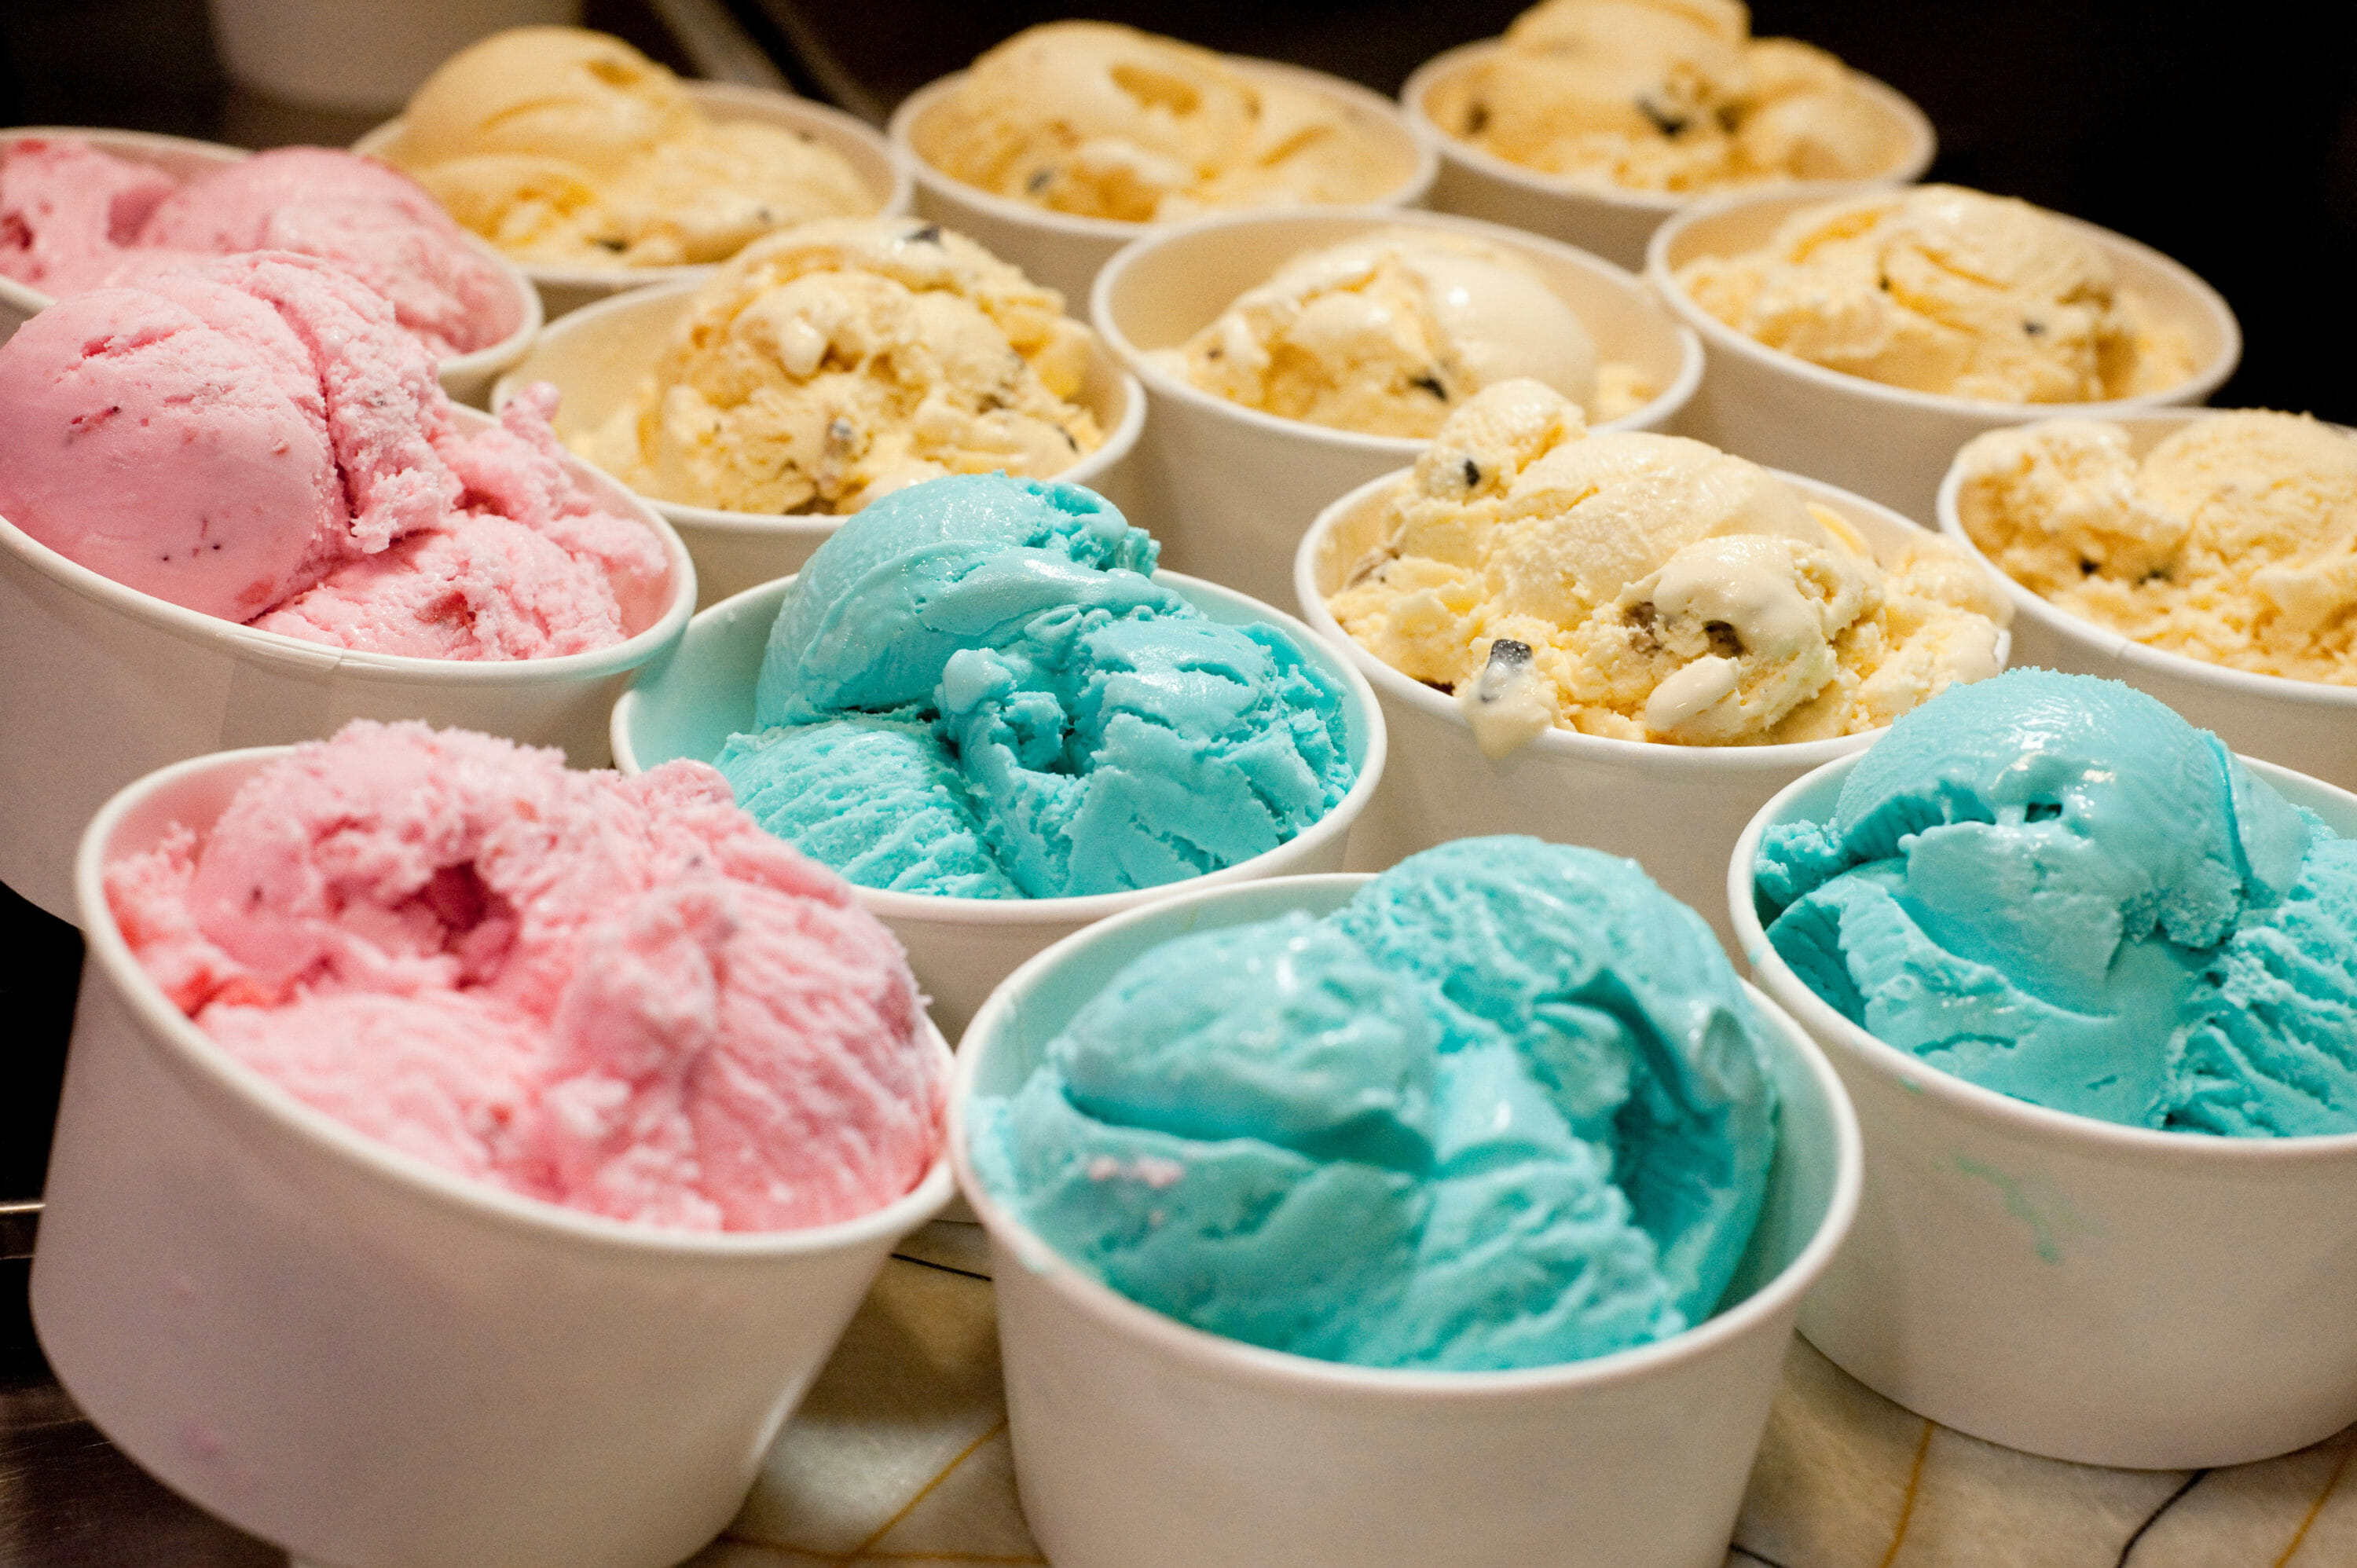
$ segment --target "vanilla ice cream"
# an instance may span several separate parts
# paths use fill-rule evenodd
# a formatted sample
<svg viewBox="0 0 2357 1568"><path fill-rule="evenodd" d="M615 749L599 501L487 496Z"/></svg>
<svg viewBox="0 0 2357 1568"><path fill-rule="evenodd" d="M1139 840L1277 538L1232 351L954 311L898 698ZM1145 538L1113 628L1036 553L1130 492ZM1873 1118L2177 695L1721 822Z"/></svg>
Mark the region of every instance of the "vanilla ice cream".
<svg viewBox="0 0 2357 1568"><path fill-rule="evenodd" d="M1062 315L1062 299L963 237L917 219L839 220L806 225L750 246L701 288L634 398L575 444L581 454L644 494L692 505L759 512L854 512L889 490L943 475L1000 471L1044 478L1066 468L1103 441L1092 413L1076 403L1093 340L1088 328Z"/></svg>
<svg viewBox="0 0 2357 1568"><path fill-rule="evenodd" d="M2068 612L2157 648L2257 673L2357 686L2357 436L2306 416L2249 410L2194 421L2163 439L2139 462L2122 426L2095 421L2061 420L1988 433L1963 449L1955 504L1960 522L1984 553L2020 583Z"/></svg>
<svg viewBox="0 0 2357 1568"><path fill-rule="evenodd" d="M981 56L945 100L912 129L917 153L946 174L985 191L1060 212L1133 221L1166 220L1217 209L1305 203L1349 204L1380 199L1411 173L1393 143L1372 135L1360 110L1338 99L1246 73L1212 51L1108 22L1064 21L1028 28Z"/></svg>
<svg viewBox="0 0 2357 1568"><path fill-rule="evenodd" d="M1350 569L1328 607L1351 637L1405 674L1456 694L1485 751L1499 756L1552 725L1603 736L1696 745L1793 742L1878 728L1952 683L1996 673L1998 635L2009 614L1995 585L1956 548L1929 535L1882 563L1835 513L1808 502L1769 470L1687 438L1640 433L1587 434L1577 405L1539 384L1518 380L1483 391L1451 417L1388 502L1382 544Z"/></svg>
<svg viewBox="0 0 2357 1568"><path fill-rule="evenodd" d="M1833 55L1790 38L1750 39L1749 10L1736 0L1549 0L1517 17L1496 52L1438 81L1426 99L1426 113L1443 131L1507 161L1588 183L1650 191L1698 191L1792 179L1851 180L1892 172L1910 149L1903 129Z"/></svg>
<svg viewBox="0 0 2357 1568"><path fill-rule="evenodd" d="M1440 231L1401 227L1375 231L1293 257L1265 283L1245 292L1182 347L1157 355L1169 370L1206 391L1262 412L1367 435L1429 438L1450 412L1484 387L1519 376L1538 381L1574 401L1596 421L1618 417L1641 405L1653 392L1632 365L1601 362L1587 328L1529 263L1500 245Z"/></svg>
<svg viewBox="0 0 2357 1568"><path fill-rule="evenodd" d="M2121 279L2111 259L2091 235L2028 203L1950 186L1930 186L1852 198L1795 211L1761 249L1736 255L1696 257L1679 269L1676 280L1701 309L1767 346L1838 371L1908 390L2011 403L2101 401L2158 392L2189 380L2195 369L2188 338Z"/></svg>
<svg viewBox="0 0 2357 1568"><path fill-rule="evenodd" d="M580 29L543 26L501 31L451 58L418 90L404 114L401 134L380 156L415 177L461 222L520 261L589 268L630 268L720 262L759 235L811 219L872 214L879 201L839 154L801 133L755 121L711 122L672 73L618 39Z"/></svg>

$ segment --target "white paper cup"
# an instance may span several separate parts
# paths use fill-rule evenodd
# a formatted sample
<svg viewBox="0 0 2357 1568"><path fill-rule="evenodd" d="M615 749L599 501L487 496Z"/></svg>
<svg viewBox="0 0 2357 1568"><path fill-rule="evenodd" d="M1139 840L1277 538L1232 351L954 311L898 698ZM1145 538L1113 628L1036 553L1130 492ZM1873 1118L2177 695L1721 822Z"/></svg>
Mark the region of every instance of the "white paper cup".
<svg viewBox="0 0 2357 1568"><path fill-rule="evenodd" d="M1231 215L1154 231L1124 249L1099 273L1091 306L1097 330L1145 385L1151 412L1135 464L1140 508L1171 564L1262 597L1285 602L1292 593L1294 558L1302 531L1337 496L1415 460L1429 441L1335 430L1250 409L1199 388L1152 360L1152 350L1178 348L1296 254L1391 226L1429 229L1491 242L1530 262L1594 336L1599 360L1632 363L1660 392L1646 404L1598 428L1654 430L1666 426L1699 386L1704 360L1695 336L1671 318L1635 275L1566 245L1497 226L1424 212L1360 209Z"/></svg>
<svg viewBox="0 0 2357 1568"><path fill-rule="evenodd" d="M499 341L479 349L437 360L437 377L451 399L476 409L484 406L495 379L524 356L543 326L539 296L517 267L477 237L468 233L465 242L496 268L516 301L518 325ZM0 133L0 160L14 143L27 139L77 138L111 156L157 168L182 182L251 156L247 149L162 134L101 128L66 127L27 127ZM53 296L10 278L0 277L0 342L5 342L23 323L55 301Z"/></svg>
<svg viewBox="0 0 2357 1568"><path fill-rule="evenodd" d="M875 199L875 211L861 216L893 216L908 210L911 199L910 177L899 154L867 124L832 107L768 89L726 82L689 81L681 83L694 104L714 122L753 121L802 134L843 156ZM578 308L622 292L661 283L709 276L718 264L597 268L570 267L527 262L514 263L537 289L547 320L552 322ZM384 157L403 135L404 119L397 116L369 131L352 145L356 152Z"/></svg>
<svg viewBox="0 0 2357 1568"><path fill-rule="evenodd" d="M922 150L937 143L931 117L967 74L962 70L930 83L907 98L890 118L887 134L914 170L917 211L976 240L994 253L1018 265L1031 279L1063 291L1070 309L1083 308L1098 271L1125 244L1165 225L1066 214L994 194L947 175ZM1411 132L1394 103L1359 85L1332 75L1275 61L1229 56L1226 62L1243 74L1325 97L1341 109L1355 132L1385 144L1400 173L1396 185L1365 205L1389 208L1421 206L1438 168L1436 155Z"/></svg>
<svg viewBox="0 0 2357 1568"><path fill-rule="evenodd" d="M1501 52L1503 44L1493 38L1459 46L1432 59L1409 76L1398 99L1412 127L1437 149L1441 165L1429 199L1434 209L1487 220L1566 241L1633 270L1644 266L1647 242L1659 225L1701 199L1693 194L1625 189L1541 171L1502 159L1443 130L1432 118L1426 104L1433 89ZM1905 184L1921 177L1937 151L1933 127L1918 105L1885 83L1854 70L1849 74L1878 117L1885 119L1893 151L1889 168L1869 183Z"/></svg>
<svg viewBox="0 0 2357 1568"><path fill-rule="evenodd" d="M1485 757L1455 699L1394 669L1348 636L1326 607L1346 573L1379 542L1385 498L1405 471L1372 481L1329 506L1302 540L1296 566L1297 596L1307 622L1370 681L1393 740L1391 766L1351 840L1351 867L1377 870L1452 838L1515 832L1596 848L1640 861L1660 886L1703 915L1730 950L1740 953L1724 913L1725 853L1761 803L1791 781L1833 758L1866 748L1879 732L1781 745L1694 746L1616 739L1551 728L1501 759ZM1885 559L1926 532L1871 501L1796 474L1778 475L1806 499L1830 509L1851 525ZM2007 634L1999 632L1999 668L2009 656Z"/></svg>
<svg viewBox="0 0 2357 1568"><path fill-rule="evenodd" d="M2150 694L2198 726L2216 733L2238 752L2280 759L2280 764L2342 788L2357 789L2357 689L2241 671L2144 644L2071 613L2022 585L1988 561L1964 528L1956 506L1962 470L1953 463L1937 496L1939 530L1988 566L2015 607L2014 647L2017 662L2118 680ZM2104 415L2127 430L2132 450L2140 460L2163 438L2192 421L2214 416L2214 411L2179 410Z"/></svg>
<svg viewBox="0 0 2357 1568"><path fill-rule="evenodd" d="M1843 1369L1894 1402L1953 1429L2028 1452L2088 1465L2158 1469L2212 1467L2259 1460L2317 1442L2357 1420L2357 1134L2269 1139L2162 1133L2051 1111L1974 1085L1878 1040L1814 994L1769 944L1753 905L1753 869L1766 829L1781 822L1828 819L1855 757L1821 768L1780 791L1744 831L1729 866L1727 896L1757 983L1817 1040L1854 1100L1866 1143L1867 1194L1851 1242L1802 1309L1801 1332ZM2357 834L2357 796L2248 757L2253 773L2345 835Z"/></svg>
<svg viewBox="0 0 2357 1568"><path fill-rule="evenodd" d="M551 381L563 394L554 424L566 441L596 431L614 410L628 403L656 364L700 284L691 280L631 291L575 312L545 331L529 356L493 390L495 409L533 381ZM649 495L640 498L672 521L695 559L702 608L776 577L794 573L845 520L833 515L759 513L693 506ZM1051 478L1096 489L1127 510L1130 458L1146 419L1146 397L1104 345L1094 345L1078 401L1093 414L1105 438L1101 446Z"/></svg>
<svg viewBox="0 0 2357 1568"><path fill-rule="evenodd" d="M1352 827L1376 792L1387 758L1384 723L1366 679L1292 617L1219 585L1173 573L1157 572L1154 581L1176 591L1215 621L1233 625L1262 621L1284 629L1314 664L1341 686L1349 753L1358 774L1351 788L1327 815L1277 848L1183 883L1126 892L1065 897L994 900L855 888L858 900L899 937L942 1032L954 1041L989 993L1021 963L1060 939L1106 917L1169 897L1175 889L1223 886L1302 873L1340 871ZM613 707L612 746L616 767L630 774L683 757L710 762L734 733L753 733L755 685L771 627L793 579L786 578L744 592L695 616L675 652L650 667Z"/></svg>
<svg viewBox="0 0 2357 1568"><path fill-rule="evenodd" d="M97 807L130 781L170 763L217 750L326 737L351 718L416 719L564 748L575 767L604 766L611 703L635 669L679 639L694 607L695 574L684 546L664 521L609 478L585 465L573 465L604 508L644 523L662 540L670 562L671 593L662 614L619 644L586 653L511 661L463 661L352 651L223 620L129 588L65 558L0 518L0 667L10 673L0 684L0 881L58 918L75 918L71 845ZM489 415L458 410L461 430L487 428Z"/></svg>
<svg viewBox="0 0 2357 1568"><path fill-rule="evenodd" d="M1341 906L1369 877L1323 875L1189 892L1092 927L1039 954L998 987L967 1032L952 1084L950 1140L963 1191L990 1233L1017 1489L1031 1532L1058 1568L1482 1568L1543 1563L1564 1568L1715 1568L1724 1557L1801 1299L1840 1246L1858 1201L1860 1154L1854 1117L1827 1064L1799 1029L1755 991L1781 1102L1779 1142L1760 1223L1719 1313L1660 1344L1555 1367L1501 1372L1408 1371L1341 1365L1249 1346L1201 1331L1125 1299L1061 1260L978 1180L967 1151L974 1098L1017 1090L1055 1034L1130 960L1179 935Z"/></svg>
<svg viewBox="0 0 2357 1568"><path fill-rule="evenodd" d="M1704 382L1680 423L1682 431L1759 462L1824 477L1917 519L1930 520L1940 482L1959 446L1987 430L2066 414L2092 418L2204 401L2240 360L2240 327L2224 299L2189 269L2135 241L2059 213L2047 215L2095 244L2109 257L2120 281L2142 295L2158 318L2187 333L2196 371L2186 381L2163 392L2102 403L2008 403L1905 390L1823 367L1760 343L1697 306L1676 279L1676 270L1700 256L1738 254L1767 244L1786 217L1801 209L1872 192L1874 187L1818 185L1720 199L1691 209L1663 224L1650 243L1644 276L1669 308L1701 336L1707 361Z"/></svg>
<svg viewBox="0 0 2357 1568"><path fill-rule="evenodd" d="M240 783L284 751L272 747L196 758L140 779L106 804L83 835L74 877L88 948L29 1294L40 1342L61 1383L109 1439L186 1498L306 1558L347 1568L468 1563L573 1568L664 1568L722 1529L896 1241L940 1209L953 1190L944 1155L911 1193L860 1219L796 1231L701 1234L634 1225L545 1205L457 1176L352 1131L225 1053L170 1003L139 967L109 911L101 879L107 862L154 846L172 822L207 832Z"/></svg>

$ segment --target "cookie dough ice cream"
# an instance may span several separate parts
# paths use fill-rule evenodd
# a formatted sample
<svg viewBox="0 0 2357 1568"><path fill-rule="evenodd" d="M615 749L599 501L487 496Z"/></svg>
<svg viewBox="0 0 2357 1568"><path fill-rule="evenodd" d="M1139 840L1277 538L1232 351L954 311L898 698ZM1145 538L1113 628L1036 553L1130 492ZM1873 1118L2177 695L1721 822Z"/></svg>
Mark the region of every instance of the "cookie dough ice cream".
<svg viewBox="0 0 2357 1568"><path fill-rule="evenodd" d="M1905 131L1835 56L1794 39L1751 39L1748 9L1734 0L1549 0L1517 17L1495 53L1433 85L1425 112L1443 131L1509 162L1595 185L1645 191L1703 191L1792 179L1852 180L1892 172L1910 149Z"/></svg>
<svg viewBox="0 0 2357 1568"><path fill-rule="evenodd" d="M2165 437L2139 460L2121 425L2063 419L1981 435L1960 453L1956 511L1966 532L1987 556L2023 585L2070 613L2156 648L2261 674L2357 686L2357 437L2306 416L2248 410L2195 421Z"/></svg>
<svg viewBox="0 0 2357 1568"><path fill-rule="evenodd" d="M1579 404L1591 420L1608 420L1633 411L1653 393L1632 365L1600 361L1588 328L1528 263L1501 246L1466 236L1402 226L1297 256L1236 300L1179 349L1162 352L1166 366L1205 391L1268 413L1367 435L1424 438L1434 435L1450 412L1484 387L1518 376L1536 380Z"/></svg>
<svg viewBox="0 0 2357 1568"><path fill-rule="evenodd" d="M708 119L673 74L617 38L573 27L512 28L482 40L446 61L410 100L399 135L382 155L416 177L458 220L518 261L597 271L719 262L762 234L812 219L872 214L880 203L841 155L805 134L760 121Z"/></svg>
<svg viewBox="0 0 2357 1568"><path fill-rule="evenodd" d="M1457 841L1404 861L1322 920L1301 915L1177 939L1133 961L1079 1011L1017 1093L974 1102L970 1155L988 1189L1065 1259L1128 1297L1211 1333L1305 1356L1382 1367L1474 1370L1545 1366L1655 1342L1709 1317L1727 1286L1761 1208L1776 1139L1776 1102L1760 1021L1706 924L1625 860L1523 837Z"/></svg>
<svg viewBox="0 0 2357 1568"><path fill-rule="evenodd" d="M1450 419L1387 499L1376 547L1350 567L1328 607L1348 634L1401 672L1456 695L1485 752L1501 756L1553 726L1609 737L1692 745L1781 743L1854 734L1884 725L1952 683L1994 675L2007 609L1994 583L1957 548L1927 534L1882 562L1836 513L1808 502L1769 470L1688 438L1638 433L1587 433L1577 405L1535 382L1506 381L1478 395Z"/></svg>
<svg viewBox="0 0 2357 1568"><path fill-rule="evenodd" d="M1211 51L1112 23L1065 20L1028 28L979 57L956 87L911 130L917 153L947 175L994 194L1065 214L1141 222L1178 218L1211 209L1308 203L1350 204L1378 200L1400 186L1414 170L1396 141L1375 134L1364 111L1326 95L1247 72Z"/></svg>
<svg viewBox="0 0 2357 1568"><path fill-rule="evenodd" d="M2134 1126L2241 1137L2357 1133L2357 846L2285 800L2216 740L2151 698L2116 682L2028 668L1948 693L1898 722L1848 775L1829 821L1777 824L1761 843L1756 894L1771 944L1816 994L1881 1040L1965 1079L2042 1106Z"/></svg>
<svg viewBox="0 0 2357 1568"><path fill-rule="evenodd" d="M1157 545L1099 496L1076 487L982 475L941 479L894 493L845 523L798 574L772 628L754 696L758 733L731 737L716 764L763 825L865 887L994 899L1081 896L1155 886L1218 869L1284 844L1335 807L1354 782L1340 687L1278 627L1216 623L1153 577Z"/></svg>
<svg viewBox="0 0 2357 1568"><path fill-rule="evenodd" d="M636 396L576 445L582 454L644 494L691 505L755 512L853 512L892 489L942 475L994 472L1050 477L1098 447L1104 439L1091 413L1077 403L1094 339L1088 328L1064 316L1061 298L962 236L913 218L819 221L755 242L701 288Z"/></svg>
<svg viewBox="0 0 2357 1568"><path fill-rule="evenodd" d="M941 1061L900 947L837 878L760 832L706 766L679 761L635 778L567 769L563 754L464 732L360 722L267 765L248 779L203 837L177 826L157 848L106 867L106 899L134 953L169 1000L228 1052L316 1110L427 1163L509 1191L614 1219L694 1230L771 1230L846 1220L899 1198L921 1180L940 1144Z"/></svg>
<svg viewBox="0 0 2357 1568"><path fill-rule="evenodd" d="M2113 261L2091 235L2028 203L1950 186L1931 186L1844 199L1792 212L1767 244L1749 253L1695 257L1678 271L1677 282L1700 308L1764 345L1829 369L1910 391L2011 403L2093 402L2160 392L2189 380L2195 369L2187 336L2119 277Z"/></svg>

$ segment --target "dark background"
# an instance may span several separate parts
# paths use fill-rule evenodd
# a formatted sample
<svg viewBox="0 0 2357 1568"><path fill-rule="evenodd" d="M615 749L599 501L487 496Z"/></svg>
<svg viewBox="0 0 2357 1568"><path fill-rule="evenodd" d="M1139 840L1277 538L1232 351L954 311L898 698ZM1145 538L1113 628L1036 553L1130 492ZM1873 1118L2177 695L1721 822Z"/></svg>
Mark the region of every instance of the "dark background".
<svg viewBox="0 0 2357 1568"><path fill-rule="evenodd" d="M1932 177L2028 199L2131 235L2186 263L2226 295L2246 333L2243 367L2214 402L2302 410L2356 424L2357 276L2357 5L2213 7L2195 25L2158 7L2105 0L1765 0L1754 8L1755 32L1806 38L1903 91L1929 113L1942 141ZM371 119L260 109L228 84L213 52L202 0L0 0L0 123L118 125L253 144L290 134L346 141ZM979 7L965 0L722 0L802 90L879 121L904 94L1026 25L1071 12L1036 3ZM1440 6L1406 0L1133 0L1092 10L1226 50L1285 59L1334 71L1391 94L1416 64L1448 46L1499 32L1520 6L1507 0ZM75 934L0 890L0 1198L38 1192L80 950ZM587 0L587 18L683 69L686 63L642 0Z"/></svg>

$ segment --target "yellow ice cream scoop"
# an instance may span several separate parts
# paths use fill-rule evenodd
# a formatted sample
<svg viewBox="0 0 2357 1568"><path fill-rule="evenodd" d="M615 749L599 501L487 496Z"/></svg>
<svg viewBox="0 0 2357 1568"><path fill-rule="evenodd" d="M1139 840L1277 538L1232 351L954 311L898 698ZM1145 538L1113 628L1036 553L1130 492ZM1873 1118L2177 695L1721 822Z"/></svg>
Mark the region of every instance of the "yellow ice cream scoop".
<svg viewBox="0 0 2357 1568"><path fill-rule="evenodd" d="M671 72L619 39L577 28L543 27L503 30L453 56L416 91L403 117L401 134L380 155L417 177L459 221L518 260L591 269L705 263L725 260L758 236L812 219L871 214L878 201L840 154L795 131L752 120L713 124Z"/></svg>

